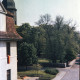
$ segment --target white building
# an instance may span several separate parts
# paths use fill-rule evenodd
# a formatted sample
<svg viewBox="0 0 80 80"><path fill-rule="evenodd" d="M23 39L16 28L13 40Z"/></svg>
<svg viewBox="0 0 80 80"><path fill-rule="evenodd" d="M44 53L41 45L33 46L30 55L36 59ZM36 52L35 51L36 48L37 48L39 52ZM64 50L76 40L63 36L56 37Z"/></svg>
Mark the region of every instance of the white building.
<svg viewBox="0 0 80 80"><path fill-rule="evenodd" d="M14 27L15 23L13 18L13 14L6 10L1 2L0 3L0 80L17 80L17 40L22 39L22 37L17 33L15 28Z"/></svg>

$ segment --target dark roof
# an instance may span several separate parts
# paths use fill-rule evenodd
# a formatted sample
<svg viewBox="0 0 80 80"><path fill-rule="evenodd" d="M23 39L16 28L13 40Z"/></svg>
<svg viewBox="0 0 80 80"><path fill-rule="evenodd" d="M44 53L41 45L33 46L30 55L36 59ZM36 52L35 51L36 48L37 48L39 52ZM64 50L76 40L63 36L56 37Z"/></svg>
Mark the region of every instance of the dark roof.
<svg viewBox="0 0 80 80"><path fill-rule="evenodd" d="M5 8L8 9L17 9L15 8L15 4L14 0L3 0L2 2Z"/></svg>
<svg viewBox="0 0 80 80"><path fill-rule="evenodd" d="M0 1L0 5L2 9L0 12L1 13L2 13L6 14L7 12L2 3Z"/></svg>
<svg viewBox="0 0 80 80"><path fill-rule="evenodd" d="M13 15L9 12L7 12L8 15L6 17L6 32L0 31L0 40L18 40L23 38L17 33L17 32L14 26L15 26L13 17L11 17ZM11 16L9 16L10 14Z"/></svg>
<svg viewBox="0 0 80 80"><path fill-rule="evenodd" d="M7 16L13 17L15 15L11 13L12 12L7 11Z"/></svg>

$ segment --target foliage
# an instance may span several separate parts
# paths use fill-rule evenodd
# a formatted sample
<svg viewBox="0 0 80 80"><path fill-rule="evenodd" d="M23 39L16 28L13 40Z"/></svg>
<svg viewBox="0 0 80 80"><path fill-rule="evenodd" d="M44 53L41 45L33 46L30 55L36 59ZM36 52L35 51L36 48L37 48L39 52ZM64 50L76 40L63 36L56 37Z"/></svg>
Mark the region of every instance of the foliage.
<svg viewBox="0 0 80 80"><path fill-rule="evenodd" d="M48 59L52 60L53 63L56 63L57 60L60 60L61 64L63 62L69 61L74 59L79 51L79 45L77 40L75 40L75 35L74 37L75 30L74 32L74 27L72 27L64 21L64 18L60 16L57 16L55 20L55 21L54 25L48 25L44 24L46 25L42 25L40 26L44 28L46 33L45 32L46 36L46 54L45 54ZM67 48L69 48L71 50L72 48L72 53L68 53ZM69 58L66 58L66 54L67 56L68 54L72 54L67 57Z"/></svg>
<svg viewBox="0 0 80 80"><path fill-rule="evenodd" d="M23 66L27 65L26 66L34 64L38 63L37 62L36 49L33 44L28 44L25 42L21 43L20 45L18 57L18 64L21 65L25 65Z"/></svg>
<svg viewBox="0 0 80 80"><path fill-rule="evenodd" d="M51 69L49 68L45 70L45 72L50 74L55 75L59 72L57 69Z"/></svg>
<svg viewBox="0 0 80 80"><path fill-rule="evenodd" d="M39 20L37 20L39 21L35 23L38 25L43 25L44 24L49 25L53 23L53 22L50 15L48 14L44 14L46 15L41 15Z"/></svg>
<svg viewBox="0 0 80 80"><path fill-rule="evenodd" d="M76 54L74 50L69 48L69 49L66 50L67 55L66 53L65 58L67 61L70 61L76 58Z"/></svg>
<svg viewBox="0 0 80 80"><path fill-rule="evenodd" d="M67 62L68 62L74 59L76 56L80 51L80 37L79 33L75 31L75 27L70 25L71 24L66 22L68 21L65 21L63 17L59 16L57 16L54 22L54 24L50 23L52 22L51 17L49 14L44 14L46 15L42 15L37 23L38 26L36 27L30 26L29 23L25 23L18 27L17 26L17 31L23 38L23 40L18 42L18 55L19 65L21 61L21 63L21 64L25 64L25 65L30 63L31 64L36 63L37 59L37 55L40 59L41 57L46 58L53 63L57 63L55 62L60 61L60 63ZM34 56L29 56L33 54L34 54L36 55ZM34 46L31 48L29 47ZM27 60L28 55L29 57ZM22 62L23 60L25 63ZM30 50L30 51L28 50L29 48ZM27 54L30 53L30 55ZM24 60L23 58L24 56ZM35 57L35 61L34 59ZM33 58L33 62L32 60Z"/></svg>

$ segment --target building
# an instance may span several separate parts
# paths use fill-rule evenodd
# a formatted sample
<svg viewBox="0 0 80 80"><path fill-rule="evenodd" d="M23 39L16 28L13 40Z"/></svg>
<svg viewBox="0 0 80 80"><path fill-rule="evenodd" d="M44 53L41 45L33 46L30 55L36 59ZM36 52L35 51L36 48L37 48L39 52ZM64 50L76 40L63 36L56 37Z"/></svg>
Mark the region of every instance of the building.
<svg viewBox="0 0 80 80"><path fill-rule="evenodd" d="M17 24L17 18L16 13L17 15L17 9L15 8L15 4L14 0L3 0L2 2L5 8L5 9L14 14L13 19L14 17L15 24Z"/></svg>
<svg viewBox="0 0 80 80"><path fill-rule="evenodd" d="M17 33L15 28L14 25L15 25L14 14L7 10L4 6L0 0L0 80L17 80L17 40L22 39L22 37Z"/></svg>

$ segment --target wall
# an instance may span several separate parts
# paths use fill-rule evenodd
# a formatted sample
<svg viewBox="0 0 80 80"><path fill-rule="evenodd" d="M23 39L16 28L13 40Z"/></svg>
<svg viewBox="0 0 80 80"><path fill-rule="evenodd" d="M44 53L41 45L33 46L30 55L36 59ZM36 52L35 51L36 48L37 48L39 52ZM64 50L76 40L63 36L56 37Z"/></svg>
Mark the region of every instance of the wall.
<svg viewBox="0 0 80 80"><path fill-rule="evenodd" d="M1 13L0 14L0 31L6 31L6 15Z"/></svg>
<svg viewBox="0 0 80 80"><path fill-rule="evenodd" d="M17 46L16 42L12 42L10 43L11 49L10 47L11 55L10 60L10 64L7 64L7 60L6 51L6 42L0 41L0 80L7 80L7 70L10 69L11 69L11 80L17 80Z"/></svg>

